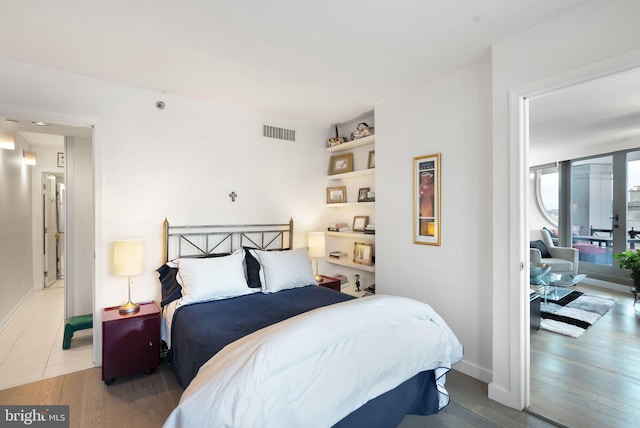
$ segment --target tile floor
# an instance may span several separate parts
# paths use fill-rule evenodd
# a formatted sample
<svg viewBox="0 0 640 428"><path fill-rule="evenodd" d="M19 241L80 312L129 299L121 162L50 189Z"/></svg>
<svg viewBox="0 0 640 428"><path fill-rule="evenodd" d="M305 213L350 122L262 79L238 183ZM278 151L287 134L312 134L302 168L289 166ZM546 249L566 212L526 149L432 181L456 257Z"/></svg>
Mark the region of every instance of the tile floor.
<svg viewBox="0 0 640 428"><path fill-rule="evenodd" d="M92 336L94 330L90 329L75 332L70 349L62 350L62 341L64 329L64 318L63 304L64 294L63 281L59 280L49 288L33 293L14 318L0 333L0 390L93 367Z"/></svg>

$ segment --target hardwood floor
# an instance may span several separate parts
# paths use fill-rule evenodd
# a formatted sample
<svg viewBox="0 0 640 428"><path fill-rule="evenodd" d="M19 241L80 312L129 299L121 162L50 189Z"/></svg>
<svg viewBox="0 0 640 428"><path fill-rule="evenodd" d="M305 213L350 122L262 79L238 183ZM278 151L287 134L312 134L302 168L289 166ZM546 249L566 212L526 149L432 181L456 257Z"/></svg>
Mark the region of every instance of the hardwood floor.
<svg viewBox="0 0 640 428"><path fill-rule="evenodd" d="M615 295L619 302L590 329L577 339L543 331L532 334L531 344L532 377L531 382L532 404L529 409L570 427L640 427L640 311L633 308L630 294L609 292L580 285L579 291ZM177 384L169 367L164 363L152 375L142 374L117 380L108 387L101 381L101 368L95 368L0 391L0 404L69 404L71 427L128 427L151 428L160 427L178 403L182 390ZM486 384L454 370L447 375L447 388L451 396L451 404L435 416L406 416L399 428L436 427L549 427L553 425L527 413L508 408L488 399Z"/></svg>
<svg viewBox="0 0 640 428"><path fill-rule="evenodd" d="M70 426L80 428L119 427L153 428L161 427L168 416L178 403L182 390L177 384L169 367L164 363L152 375L141 374L117 380L108 387L101 380L101 369L95 368L0 391L0 405L29 404L70 405ZM488 399L486 384L453 370L447 376L447 387L452 399L450 404L437 415L427 416L408 416L400 423L399 428L437 427L447 428L482 427L548 427L553 426L529 414L508 408Z"/></svg>
<svg viewBox="0 0 640 428"><path fill-rule="evenodd" d="M601 295L611 295L618 299L613 308L577 339L541 330L531 335L531 410L571 427L640 427L640 409L638 397L640 397L640 304L636 310L630 293L620 293L580 284L575 289L583 292Z"/></svg>

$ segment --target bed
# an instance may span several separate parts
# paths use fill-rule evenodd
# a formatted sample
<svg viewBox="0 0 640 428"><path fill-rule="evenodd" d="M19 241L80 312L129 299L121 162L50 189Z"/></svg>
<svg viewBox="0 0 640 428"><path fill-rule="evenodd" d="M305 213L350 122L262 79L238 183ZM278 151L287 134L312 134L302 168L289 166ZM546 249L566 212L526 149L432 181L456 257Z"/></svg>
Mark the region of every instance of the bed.
<svg viewBox="0 0 640 428"><path fill-rule="evenodd" d="M179 384L185 388L179 404L165 423L165 427L222 426L345 426L396 426L406 414L433 414L446 405L449 399L444 387L445 373L462 358L462 347L444 321L427 304L396 296L375 296L356 298L315 284L306 248L293 249L293 221L283 224L227 226L172 226L165 220L163 254L165 263L158 270L162 287L163 337L169 348L169 362Z"/></svg>

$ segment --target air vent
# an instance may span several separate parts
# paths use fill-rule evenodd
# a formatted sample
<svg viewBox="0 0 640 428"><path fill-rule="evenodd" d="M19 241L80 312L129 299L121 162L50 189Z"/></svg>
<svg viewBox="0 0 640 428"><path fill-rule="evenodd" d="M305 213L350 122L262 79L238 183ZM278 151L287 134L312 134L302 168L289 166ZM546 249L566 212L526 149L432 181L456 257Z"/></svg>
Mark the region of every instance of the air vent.
<svg viewBox="0 0 640 428"><path fill-rule="evenodd" d="M295 130L288 129L267 125L263 125L263 137L283 140L290 141L295 141Z"/></svg>

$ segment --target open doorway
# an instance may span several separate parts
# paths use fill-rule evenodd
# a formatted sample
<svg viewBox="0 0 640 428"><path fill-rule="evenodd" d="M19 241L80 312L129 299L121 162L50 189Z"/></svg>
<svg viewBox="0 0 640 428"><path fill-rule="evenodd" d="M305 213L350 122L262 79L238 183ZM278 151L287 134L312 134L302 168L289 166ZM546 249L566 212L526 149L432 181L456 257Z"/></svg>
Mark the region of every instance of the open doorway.
<svg viewBox="0 0 640 428"><path fill-rule="evenodd" d="M636 245L629 237L635 220L634 204L635 170L640 139L636 98L640 97L640 70L603 77L528 99L529 149L527 156L531 174L531 186L527 206L527 229L555 228L563 246L575 247L580 253L580 271L589 277L573 288L577 291L616 298L616 305L578 339L547 331L532 331L527 348L530 354L530 410L565 425L585 425L621 426L637 419L633 399L624 392L640 381L640 376L632 365L627 366L626 361L640 359L637 318L625 273L619 271L612 255ZM559 190L555 201L542 197L543 176L554 181ZM564 163L564 177L557 175L559 163Z"/></svg>

